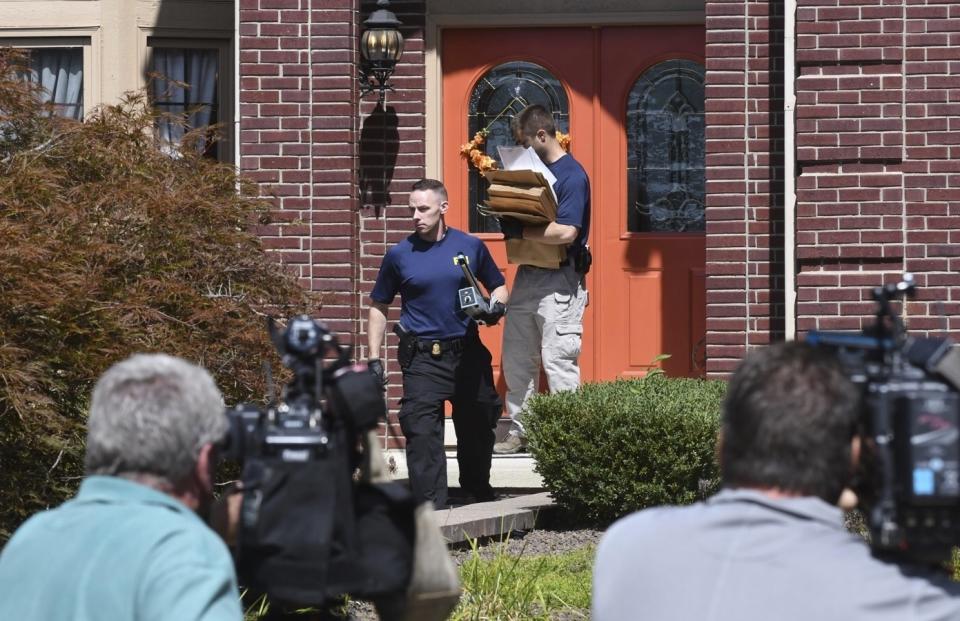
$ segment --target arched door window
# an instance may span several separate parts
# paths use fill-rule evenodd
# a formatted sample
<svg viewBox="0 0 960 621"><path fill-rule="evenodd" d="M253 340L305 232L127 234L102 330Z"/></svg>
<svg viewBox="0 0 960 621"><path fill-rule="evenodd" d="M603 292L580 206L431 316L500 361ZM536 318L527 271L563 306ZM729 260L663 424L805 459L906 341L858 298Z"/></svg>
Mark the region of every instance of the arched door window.
<svg viewBox="0 0 960 621"><path fill-rule="evenodd" d="M627 222L629 232L697 232L705 230L704 204L705 194L704 67L696 62L685 60L671 60L657 64L645 72L635 83L628 96L626 118L627 148Z"/></svg>
<svg viewBox="0 0 960 621"><path fill-rule="evenodd" d="M515 142L510 130L510 123L513 117L528 105L539 104L552 111L558 130L567 133L569 129L569 107L566 94L559 80L546 69L534 63L522 61L513 61L496 66L483 75L474 86L469 102L468 115L468 140L485 127L489 132L484 145L486 154L495 159L501 167L496 148L501 145L513 146ZM486 199L486 182L475 168L470 167L468 198L469 232L498 232L499 228L495 219L477 214L476 206Z"/></svg>

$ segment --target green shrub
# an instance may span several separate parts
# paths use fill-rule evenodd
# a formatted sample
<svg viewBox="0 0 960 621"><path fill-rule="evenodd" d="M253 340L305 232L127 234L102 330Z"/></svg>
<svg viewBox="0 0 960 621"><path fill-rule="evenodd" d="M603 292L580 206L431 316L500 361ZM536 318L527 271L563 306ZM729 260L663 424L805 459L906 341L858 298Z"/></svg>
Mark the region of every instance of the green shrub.
<svg viewBox="0 0 960 621"><path fill-rule="evenodd" d="M658 373L642 379L584 385L579 391L537 396L530 401L525 424L537 470L557 503L578 517L594 523L608 523L635 510L654 505L690 503L718 486L718 470L715 460L715 443L719 425L719 414L725 387L724 382L668 378Z"/></svg>
<svg viewBox="0 0 960 621"><path fill-rule="evenodd" d="M238 179L232 167L212 161L187 148L178 158L165 154L154 130L155 117L142 93L131 95L122 104L96 110L82 124L50 116L38 101L36 90L16 76L16 64L24 59L0 48L0 435L0 545L27 515L58 503L74 491L81 477L87 401L94 381L110 365L136 351L164 351L198 362L210 370L230 403L264 396L261 361L269 355L278 367L265 327L264 313L315 312L320 300L300 287L295 277L267 255L251 228L266 219L269 203L255 197L253 187Z"/></svg>

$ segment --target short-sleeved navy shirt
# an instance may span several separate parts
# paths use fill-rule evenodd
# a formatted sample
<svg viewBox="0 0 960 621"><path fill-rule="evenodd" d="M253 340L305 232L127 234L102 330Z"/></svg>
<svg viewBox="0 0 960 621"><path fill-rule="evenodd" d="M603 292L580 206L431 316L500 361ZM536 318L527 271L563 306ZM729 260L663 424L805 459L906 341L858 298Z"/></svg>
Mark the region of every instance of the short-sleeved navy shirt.
<svg viewBox="0 0 960 621"><path fill-rule="evenodd" d="M482 240L449 227L439 242L426 242L414 233L389 249L382 262L376 282L370 296L375 303L391 304L398 292L401 296L401 325L423 338L440 339L458 338L465 335L472 320L460 310L458 290L469 285L461 267L453 261L461 251L467 258L472 271L488 292L504 284L505 280Z"/></svg>
<svg viewBox="0 0 960 621"><path fill-rule="evenodd" d="M557 223L577 227L579 231L575 240L568 248L568 254L572 256L578 253L588 242L591 212L590 186L589 179L584 169L570 154L566 154L547 166L556 178L553 188L556 195L558 206Z"/></svg>

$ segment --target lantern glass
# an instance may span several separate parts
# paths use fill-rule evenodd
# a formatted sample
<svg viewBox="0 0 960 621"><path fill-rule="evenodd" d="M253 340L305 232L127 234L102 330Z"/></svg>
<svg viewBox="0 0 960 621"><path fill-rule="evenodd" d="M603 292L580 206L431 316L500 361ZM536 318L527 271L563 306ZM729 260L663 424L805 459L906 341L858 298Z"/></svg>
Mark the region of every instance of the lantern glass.
<svg viewBox="0 0 960 621"><path fill-rule="evenodd" d="M402 35L395 28L372 28L363 32L360 47L363 58L368 61L378 63L387 62L396 63L402 53L404 41Z"/></svg>

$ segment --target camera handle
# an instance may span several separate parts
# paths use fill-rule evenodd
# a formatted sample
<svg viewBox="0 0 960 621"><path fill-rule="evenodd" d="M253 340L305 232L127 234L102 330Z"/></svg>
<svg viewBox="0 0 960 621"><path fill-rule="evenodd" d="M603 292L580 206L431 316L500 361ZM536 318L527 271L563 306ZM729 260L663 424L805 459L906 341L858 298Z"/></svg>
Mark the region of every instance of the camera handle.
<svg viewBox="0 0 960 621"><path fill-rule="evenodd" d="M288 386L286 392L294 389L297 394L308 394L312 391L306 386L311 373L313 382L312 392L317 404L316 409L319 413L319 402L324 389L324 381L340 369L350 365L351 348L341 344L324 323L317 322L304 315L291 318L285 333L278 329L276 321L272 316L267 316L267 328L272 342L281 355L283 364L294 371L294 377ZM328 365L324 365L324 355L328 352L334 353L335 357ZM268 380L272 403L274 399L272 381L272 376ZM297 327L295 338L289 338L292 324Z"/></svg>

